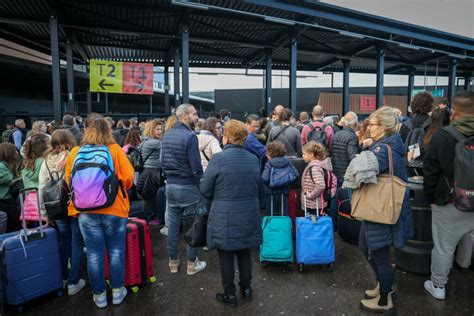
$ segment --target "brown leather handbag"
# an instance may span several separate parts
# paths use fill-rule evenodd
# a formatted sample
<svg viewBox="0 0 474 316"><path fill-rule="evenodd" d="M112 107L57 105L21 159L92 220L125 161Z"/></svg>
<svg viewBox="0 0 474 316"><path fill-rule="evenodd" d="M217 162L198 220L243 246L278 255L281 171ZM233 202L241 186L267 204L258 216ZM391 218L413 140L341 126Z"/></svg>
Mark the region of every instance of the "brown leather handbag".
<svg viewBox="0 0 474 316"><path fill-rule="evenodd" d="M356 218L365 220L377 223L393 225L397 223L400 215L407 188L407 184L402 180L394 175L393 170L393 155L391 147L385 143L388 150L389 170L389 174L378 174L376 184L362 184L361 187L353 191L351 199L352 210L351 215Z"/></svg>

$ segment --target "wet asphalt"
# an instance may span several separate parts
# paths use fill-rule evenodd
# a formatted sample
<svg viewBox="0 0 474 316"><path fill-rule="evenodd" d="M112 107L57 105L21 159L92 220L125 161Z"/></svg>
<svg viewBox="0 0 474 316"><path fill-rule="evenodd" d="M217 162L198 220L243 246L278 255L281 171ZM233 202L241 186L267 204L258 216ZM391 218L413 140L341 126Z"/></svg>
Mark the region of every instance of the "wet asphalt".
<svg viewBox="0 0 474 316"><path fill-rule="evenodd" d="M332 274L322 267L311 267L302 272L282 266L271 266L263 267L259 262L258 249L253 249L253 281L254 297L252 302L243 301L239 295L239 306L235 308L224 306L215 300L215 294L221 290L220 275L216 251L200 251L200 258L208 262L208 269L193 276L186 276L185 243L182 237L180 243L180 256L182 260L178 274L170 274L167 264L166 237L160 234L158 227L151 227L154 258L154 270L158 282L144 284L137 293L130 293L121 306L111 306L111 292L108 293L109 306L100 311L92 301L92 297L85 269L83 275L87 282L86 286L78 295L56 297L54 294L37 299L25 305L25 310L21 315L189 315L353 315L372 315L360 310L359 303L365 290L375 287L375 280L369 266L356 245L340 240L336 233L336 262ZM424 292L423 283L428 277L407 273L395 268L395 286L400 297L396 305L396 315L474 315L474 270L463 274L455 270L451 271L446 301L438 301ZM18 315L14 309L6 308L5 315ZM236 273L236 285L239 279Z"/></svg>

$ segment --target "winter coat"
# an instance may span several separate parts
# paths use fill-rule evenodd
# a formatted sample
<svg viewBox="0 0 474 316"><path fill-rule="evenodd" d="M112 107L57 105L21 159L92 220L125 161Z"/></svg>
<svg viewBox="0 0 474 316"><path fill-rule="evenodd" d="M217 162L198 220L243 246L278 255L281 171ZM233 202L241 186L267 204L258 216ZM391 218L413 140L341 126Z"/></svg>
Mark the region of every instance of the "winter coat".
<svg viewBox="0 0 474 316"><path fill-rule="evenodd" d="M25 189L26 188L38 188L39 186L39 175L41 167L42 163L43 165L44 158L37 158L35 161L33 170L28 169L24 168L21 172L22 177Z"/></svg>
<svg viewBox="0 0 474 316"><path fill-rule="evenodd" d="M43 216L46 216L46 211L44 205L43 197L42 193L43 189L47 183L51 180L51 174L56 181L59 177L64 177L64 169L65 165L69 152L70 151L64 151L57 154L48 155L45 159L41 166L39 174L39 186L38 190L40 203L41 207L40 209Z"/></svg>
<svg viewBox="0 0 474 316"><path fill-rule="evenodd" d="M285 148L286 148L287 152L286 156L294 156L301 157L302 155L301 139L300 132L294 127L287 125L279 125L281 126L276 126L271 129L268 137L267 144L273 141L279 141L284 144ZM283 128L285 130L282 132Z"/></svg>
<svg viewBox="0 0 474 316"><path fill-rule="evenodd" d="M430 119L430 116L426 113L419 113L414 115L411 119L404 122L401 127L399 132L403 142L406 142L406 140L411 130L415 129L414 128L423 126L426 120ZM413 127L411 129L407 124L410 120Z"/></svg>
<svg viewBox="0 0 474 316"><path fill-rule="evenodd" d="M190 128L183 123L177 122L173 128L165 133L162 139L162 165L168 183L172 184L191 185L193 184L198 185L203 173L202 168L198 142L196 135Z"/></svg>
<svg viewBox="0 0 474 316"><path fill-rule="evenodd" d="M83 138L83 134L77 127L73 126L69 126L65 125L63 128L71 132L75 139L77 143L77 145L81 145L80 144Z"/></svg>
<svg viewBox="0 0 474 316"><path fill-rule="evenodd" d="M220 148L219 141L209 131L203 130L197 135L201 160L201 164L204 172L206 169L209 161L212 157L215 154L222 151L221 146Z"/></svg>
<svg viewBox="0 0 474 316"><path fill-rule="evenodd" d="M288 183L288 184L280 188L271 188L269 187L272 168L274 168L286 170L286 173L294 172L298 176L298 172L289 159L285 157L276 157L266 162L264 170L262 174L262 181L264 185L265 201L265 206L267 211L271 211L271 200L273 199L274 214L281 214L288 215L288 198L292 183ZM283 197L283 213L281 207L281 200ZM269 214L271 212L266 212Z"/></svg>
<svg viewBox="0 0 474 316"><path fill-rule="evenodd" d="M204 196L212 201L208 219L207 242L207 248L231 251L248 249L260 245L262 240L261 220L259 210L259 189L260 177L258 159L241 147L236 145L226 145L223 151L214 155L210 161L199 186L201 192Z"/></svg>
<svg viewBox="0 0 474 316"><path fill-rule="evenodd" d="M250 152L256 156L260 160L261 160L265 159L266 155L266 150L265 146L261 144L261 143L257 138L255 134L251 133L249 133L243 147Z"/></svg>
<svg viewBox="0 0 474 316"><path fill-rule="evenodd" d="M343 129L335 134L333 139L332 148L332 154L331 158L332 165L334 169L334 173L337 177L342 179L350 162L359 152L359 148L358 139L353 129L349 127L343 127Z"/></svg>
<svg viewBox="0 0 474 316"><path fill-rule="evenodd" d="M366 228L366 237L369 249L376 250L391 245L395 247L402 247L406 240L413 237L412 209L409 203L409 190L407 190L398 222L394 225L381 224L368 221L362 221ZM389 174L388 150L384 144L388 144L391 148L393 153L394 175L404 181L407 181L405 162L404 158L405 154L405 146L403 141L398 133L382 138L371 146L370 149L376 156L379 164L379 174Z"/></svg>
<svg viewBox="0 0 474 316"><path fill-rule="evenodd" d="M319 203L318 209L325 209L328 205L328 201L324 201L323 194L326 187L323 168L332 172L332 167L331 160L329 157L322 161L316 160L311 161L305 168L301 179L302 185L301 205L304 205L304 198L303 193L306 192L306 198L307 208L316 209L316 199L318 199ZM337 179L333 176L331 186L331 194L333 197L336 193L337 185Z"/></svg>
<svg viewBox="0 0 474 316"><path fill-rule="evenodd" d="M114 138L118 144L122 147L124 146L126 137L130 130L125 128L117 128L119 129L115 129L112 133Z"/></svg>
<svg viewBox="0 0 474 316"><path fill-rule="evenodd" d="M153 168L157 169L161 167L161 161L160 157L161 153L161 148L162 142L158 139L145 137L139 146L141 153L142 158L144 162L144 168Z"/></svg>
<svg viewBox="0 0 474 316"><path fill-rule="evenodd" d="M314 121L309 124L304 126L301 133L301 141L302 145L306 144L309 140L308 139L309 134L312 130L312 127L320 127L324 125L325 125L325 123L319 120L320 121ZM326 125L325 131L326 137L326 141L329 153L332 153L332 151L334 132L332 126Z"/></svg>
<svg viewBox="0 0 474 316"><path fill-rule="evenodd" d="M14 174L12 172L10 168L4 161L0 161L0 200L7 199L11 198L12 196L9 191L10 185L14 178Z"/></svg>

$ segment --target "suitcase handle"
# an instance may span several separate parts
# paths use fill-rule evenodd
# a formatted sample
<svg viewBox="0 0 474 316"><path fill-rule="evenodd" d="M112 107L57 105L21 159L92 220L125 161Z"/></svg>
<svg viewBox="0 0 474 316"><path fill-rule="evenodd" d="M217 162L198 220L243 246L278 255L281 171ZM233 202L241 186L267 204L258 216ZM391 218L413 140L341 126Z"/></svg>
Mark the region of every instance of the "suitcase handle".
<svg viewBox="0 0 474 316"><path fill-rule="evenodd" d="M283 208L284 206L283 197L283 193L281 193L281 216L284 216L284 212ZM271 216L274 216L273 198L274 197L272 193L271 198Z"/></svg>
<svg viewBox="0 0 474 316"><path fill-rule="evenodd" d="M303 199L304 205L303 210L304 208L305 217L307 217L308 216L307 211L307 205L306 192L304 192L303 195ZM320 217L319 208L319 199L320 198L316 197L316 217L318 218Z"/></svg>
<svg viewBox="0 0 474 316"><path fill-rule="evenodd" d="M37 202L39 217L39 229L41 238L45 237L44 236L43 228L42 223L42 219L40 207L39 196L38 189L36 188L24 188L19 191L20 203L20 210L22 217L22 221L23 227L22 231L26 243L28 240L28 233L29 231L26 225L26 220L24 214L24 201L26 198L26 193L32 191L38 192L37 193L36 198Z"/></svg>

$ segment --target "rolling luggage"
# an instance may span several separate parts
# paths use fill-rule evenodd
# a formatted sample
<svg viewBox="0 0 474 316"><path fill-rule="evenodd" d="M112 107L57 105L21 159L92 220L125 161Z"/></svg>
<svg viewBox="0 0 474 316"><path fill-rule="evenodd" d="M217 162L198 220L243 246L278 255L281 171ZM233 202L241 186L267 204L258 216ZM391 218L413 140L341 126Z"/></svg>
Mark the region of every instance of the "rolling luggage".
<svg viewBox="0 0 474 316"><path fill-rule="evenodd" d="M345 189L340 188L338 191L337 203L338 207L338 223L339 221L338 234L342 240L358 244L359 240L359 236L361 225L361 221L351 216L351 208L349 191Z"/></svg>
<svg viewBox="0 0 474 316"><path fill-rule="evenodd" d="M1 271L0 276L1 285L2 284L4 303L17 306L18 311L22 310L22 304L36 298L51 292L57 291L58 296L62 295L63 281L62 283L61 265L57 233L55 229L51 228L46 228L41 225L41 213L39 216L39 227L32 229L27 229L25 220L23 218L23 230L0 235L0 267ZM20 192L20 203L21 213L25 212L23 204L25 193L32 190L37 191L37 189L22 189Z"/></svg>
<svg viewBox="0 0 474 316"><path fill-rule="evenodd" d="M131 218L132 217L146 220L147 219L147 215L145 211L143 201L133 201L135 202L130 202L130 206L129 215L127 215Z"/></svg>
<svg viewBox="0 0 474 316"><path fill-rule="evenodd" d="M316 201L317 209L317 215L312 215L308 216L306 204L306 195L304 195L304 205L305 217L296 218L296 259L299 271L303 271L305 265L328 265L330 271L332 271L334 260L335 262L335 249L333 232L332 219L328 216L319 216L318 200Z"/></svg>
<svg viewBox="0 0 474 316"><path fill-rule="evenodd" d="M271 216L265 216L262 222L263 242L260 248L260 259L261 263L276 262L291 264L293 264L293 253L292 230L291 217L281 215L279 216L274 216L273 211L273 197L271 200ZM283 211L283 195L281 199L282 203L281 207Z"/></svg>
<svg viewBox="0 0 474 316"><path fill-rule="evenodd" d="M148 280L153 283L156 282L156 278L153 273L152 256L152 250L149 227L146 221L136 218L129 218L127 225L126 247L125 254L125 269L124 286L131 287L132 292L137 292L140 286ZM105 277L109 279L108 259L108 255L105 256Z"/></svg>
<svg viewBox="0 0 474 316"><path fill-rule="evenodd" d="M298 176L297 178L292 184L291 188L294 189L301 189L301 179L304 170L307 165L303 158L289 157L287 157L291 162L298 172Z"/></svg>

